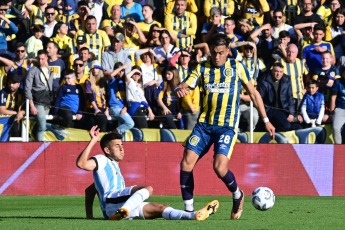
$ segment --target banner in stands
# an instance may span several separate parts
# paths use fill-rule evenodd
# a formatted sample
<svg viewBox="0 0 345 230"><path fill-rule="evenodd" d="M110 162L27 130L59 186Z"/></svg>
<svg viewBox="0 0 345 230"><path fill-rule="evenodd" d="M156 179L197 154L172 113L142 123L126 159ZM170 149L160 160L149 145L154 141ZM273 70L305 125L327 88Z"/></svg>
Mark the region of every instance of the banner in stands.
<svg viewBox="0 0 345 230"><path fill-rule="evenodd" d="M276 133L276 140L271 140L267 132L254 132L253 143L268 143L291 144L333 144L334 142L332 135L332 129L331 125L326 125L318 127L309 128L293 131ZM134 128L125 134L125 141L132 141L136 142L138 141L161 142L183 142L190 134L192 130L164 129L140 129ZM89 134L87 130L68 128L64 128L51 124L47 123L47 130L44 137L46 141L54 142L57 141L89 141ZM239 132L237 143L249 143L250 136L250 132ZM35 139L35 121L31 121L30 135L32 139ZM345 128L342 136L344 137L343 143L345 143Z"/></svg>
<svg viewBox="0 0 345 230"><path fill-rule="evenodd" d="M278 195L329 196L345 196L345 179L343 167L345 162L345 145L300 145L278 144L236 144L230 162L229 167L235 174L239 185L248 196L256 187L263 186L269 187ZM92 173L76 168L76 159L79 154L86 146L87 142L78 142L70 143L56 142L34 143L2 143L1 148L0 195L83 195L85 188L93 182ZM180 169L179 165L183 152L183 148L180 143L140 142L124 142L125 154L125 160L119 164L127 186L134 185L153 185L155 195L180 195L179 175ZM213 154L211 150L204 158L199 161L194 171L195 179L195 195L229 195L229 192L212 170ZM90 155L102 154L100 147L95 147Z"/></svg>

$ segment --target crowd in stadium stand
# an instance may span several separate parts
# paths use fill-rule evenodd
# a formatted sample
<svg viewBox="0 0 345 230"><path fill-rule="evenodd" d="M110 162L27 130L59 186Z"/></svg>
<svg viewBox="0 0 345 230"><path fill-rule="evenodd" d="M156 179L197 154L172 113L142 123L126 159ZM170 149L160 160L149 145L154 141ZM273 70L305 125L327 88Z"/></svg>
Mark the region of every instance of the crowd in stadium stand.
<svg viewBox="0 0 345 230"><path fill-rule="evenodd" d="M1 0L0 5L0 84L1 90L0 115L16 115L19 122L25 115L25 99L29 99L30 113L35 116L38 124L36 140L42 141L47 121L63 126L89 130L93 124L97 124L103 132L116 129L121 135L133 127L148 128L192 129L197 120L199 112L200 96L205 91L197 87L181 100L174 92L178 84L185 79L198 64L210 58L210 51L207 44L212 42L212 36L217 33L226 34L230 40L229 57L244 63L255 86L263 99L268 117L278 132L317 126L332 122L335 143L341 143L341 128L345 122L345 54L345 2L338 0L55 0ZM241 111L240 130L249 132L250 108L250 98L241 87ZM253 128L257 131L264 130L255 107L253 113ZM54 120L46 121L46 114L53 114Z"/></svg>

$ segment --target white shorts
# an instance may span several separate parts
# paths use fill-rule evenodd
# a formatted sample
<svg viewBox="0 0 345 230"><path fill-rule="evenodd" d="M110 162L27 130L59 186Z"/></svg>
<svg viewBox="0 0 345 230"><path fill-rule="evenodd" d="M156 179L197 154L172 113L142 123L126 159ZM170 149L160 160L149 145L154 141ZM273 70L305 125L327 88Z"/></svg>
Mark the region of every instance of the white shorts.
<svg viewBox="0 0 345 230"><path fill-rule="evenodd" d="M136 208L132 210L127 218L124 219L144 219L143 208L145 205L149 203L150 202L144 202ZM134 186L130 186L132 187L127 187L121 190L118 190L108 196L108 198L118 198L125 197L123 198L130 196L131 192L131 191ZM115 203L106 203L105 212L106 210L106 215L109 217L113 214L124 205L125 201L124 202L113 204Z"/></svg>

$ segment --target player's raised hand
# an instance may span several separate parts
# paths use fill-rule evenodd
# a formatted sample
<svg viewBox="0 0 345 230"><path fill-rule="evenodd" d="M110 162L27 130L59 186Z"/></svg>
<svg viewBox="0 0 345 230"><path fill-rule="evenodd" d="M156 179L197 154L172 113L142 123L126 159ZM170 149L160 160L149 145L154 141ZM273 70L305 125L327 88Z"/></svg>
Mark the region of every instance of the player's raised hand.
<svg viewBox="0 0 345 230"><path fill-rule="evenodd" d="M188 92L187 89L179 87L176 87L174 90L177 96L180 98L185 97L183 96L187 95Z"/></svg>
<svg viewBox="0 0 345 230"><path fill-rule="evenodd" d="M276 138L275 137L275 127L270 123L272 122L266 122L265 125L266 130L269 132L271 140L272 139Z"/></svg>
<svg viewBox="0 0 345 230"><path fill-rule="evenodd" d="M92 127L89 133L91 138L91 140L96 140L97 142L100 136L100 130L97 125L96 125Z"/></svg>

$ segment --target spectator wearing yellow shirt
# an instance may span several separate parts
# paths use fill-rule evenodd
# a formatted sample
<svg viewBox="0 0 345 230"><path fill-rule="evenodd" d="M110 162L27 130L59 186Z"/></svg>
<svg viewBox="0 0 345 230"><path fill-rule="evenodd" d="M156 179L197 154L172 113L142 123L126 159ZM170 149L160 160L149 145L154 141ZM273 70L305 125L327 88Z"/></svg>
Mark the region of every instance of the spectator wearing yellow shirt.
<svg viewBox="0 0 345 230"><path fill-rule="evenodd" d="M254 27L261 26L264 24L269 23L270 17L270 9L267 0L248 0L246 1L242 1L241 11L242 17L246 19L251 20Z"/></svg>
<svg viewBox="0 0 345 230"><path fill-rule="evenodd" d="M324 4L320 6L316 13L324 22L325 26L327 26L331 24L332 22L332 16L335 11L340 7L341 7L341 4L339 0L327 0Z"/></svg>
<svg viewBox="0 0 345 230"><path fill-rule="evenodd" d="M194 13L194 14L198 12L198 7L195 1L196 0L187 0L187 11L190 12ZM167 4L165 8L165 15L173 13L175 10L175 0L167 0Z"/></svg>
<svg viewBox="0 0 345 230"><path fill-rule="evenodd" d="M146 43L146 38L140 29L138 25L132 17L128 17L125 19L124 28L124 33L125 39L122 48L130 54L132 63L136 63L135 62L134 56L135 52L139 50L141 45Z"/></svg>
<svg viewBox="0 0 345 230"><path fill-rule="evenodd" d="M86 1L79 1L77 10L79 17L74 19L70 21L69 26L69 34L72 38L79 30L85 30L85 22L88 15L91 15L91 11Z"/></svg>
<svg viewBox="0 0 345 230"><path fill-rule="evenodd" d="M65 59L69 57L69 55L73 54L74 53L73 49L73 45L72 40L67 34L68 32L68 28L66 24L60 22L56 24L54 28L53 34L50 40L53 41L58 44L59 48L58 55L59 58Z"/></svg>
<svg viewBox="0 0 345 230"><path fill-rule="evenodd" d="M147 37L148 34L150 29L151 25L156 24L160 27L161 27L161 23L160 23L157 21L153 20L153 7L149 5L144 5L142 9L142 13L144 18L144 21L138 23L138 25L140 29L144 34Z"/></svg>
<svg viewBox="0 0 345 230"><path fill-rule="evenodd" d="M86 37L87 43L90 49L90 52L95 54L96 58L96 60L101 60L101 56L104 51L106 51L111 44L108 36L105 31L97 29L97 22L95 17L93 16L88 16L86 19L86 23L85 32L81 30L80 30L76 33L74 41L76 45L76 41L77 37L81 35Z"/></svg>
<svg viewBox="0 0 345 230"><path fill-rule="evenodd" d="M223 16L226 17L231 16L234 12L235 8L235 4L234 0L205 0L204 3L204 13L206 17L210 17L211 16L210 14L211 8L216 7L220 9Z"/></svg>
<svg viewBox="0 0 345 230"><path fill-rule="evenodd" d="M43 23L45 19L44 14L45 16L45 9L48 5L48 0L37 0L38 6L32 4L36 1L34 0L27 0L25 4L25 6L30 16L30 25L33 25L35 20L36 19L40 19Z"/></svg>
<svg viewBox="0 0 345 230"><path fill-rule="evenodd" d="M111 9L111 19L107 19L102 22L101 28L106 32L108 36L113 37L114 37L116 33L121 32L123 27L124 19L121 19L121 15L122 13L120 5L113 5L113 7Z"/></svg>
<svg viewBox="0 0 345 230"><path fill-rule="evenodd" d="M193 45L193 40L195 36L197 29L197 24L196 15L190 12L186 11L187 5L187 0L175 0L175 7L176 11L174 13L166 15L164 23L167 30L172 32L176 35L178 39L176 43L176 47L185 47L183 48L189 47Z"/></svg>

